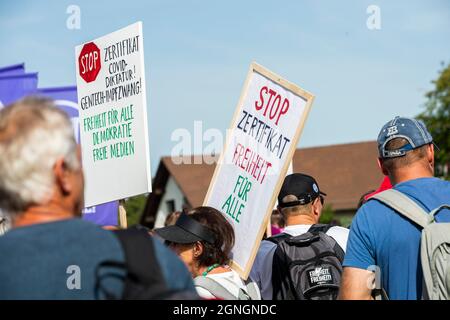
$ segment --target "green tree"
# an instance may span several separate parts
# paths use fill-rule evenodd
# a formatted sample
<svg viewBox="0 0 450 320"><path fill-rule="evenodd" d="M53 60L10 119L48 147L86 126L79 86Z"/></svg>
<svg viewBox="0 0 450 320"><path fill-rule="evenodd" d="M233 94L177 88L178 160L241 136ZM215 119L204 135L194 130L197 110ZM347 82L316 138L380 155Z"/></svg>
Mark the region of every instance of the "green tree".
<svg viewBox="0 0 450 320"><path fill-rule="evenodd" d="M140 220L142 214L144 210L147 199L147 195L141 195L137 196L128 198L125 202L125 208L127 215L127 222L128 226L130 226L138 224Z"/></svg>
<svg viewBox="0 0 450 320"><path fill-rule="evenodd" d="M319 223L324 224L329 224L333 222L334 220L334 212L331 205L327 204L326 204L322 211L319 221Z"/></svg>
<svg viewBox="0 0 450 320"><path fill-rule="evenodd" d="M424 121L433 137L434 141L441 151L435 151L436 171L436 175L440 176L448 180L450 177L450 108L450 63L445 69L443 63L443 69L437 79L431 82L434 84L434 89L426 93L427 101L425 105L426 109L417 117L421 120Z"/></svg>

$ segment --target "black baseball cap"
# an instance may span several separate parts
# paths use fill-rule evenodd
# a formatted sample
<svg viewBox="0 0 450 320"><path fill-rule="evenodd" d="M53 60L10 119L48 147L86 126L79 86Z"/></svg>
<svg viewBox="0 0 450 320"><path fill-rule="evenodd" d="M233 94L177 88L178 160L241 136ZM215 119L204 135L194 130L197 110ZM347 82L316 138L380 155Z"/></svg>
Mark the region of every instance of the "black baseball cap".
<svg viewBox="0 0 450 320"><path fill-rule="evenodd" d="M321 195L327 196L324 192L320 191L318 184L314 178L308 175L299 173L295 173L287 176L284 181L282 187L278 196L278 203L279 207L283 208L295 206L300 205L305 205L313 201ZM284 202L283 203L283 199L289 195L293 195L298 199L294 201Z"/></svg>
<svg viewBox="0 0 450 320"><path fill-rule="evenodd" d="M199 222L192 218L187 214L183 212L179 217L175 224L173 225L157 229L154 230L156 234L165 240L171 242L175 243L184 244L194 243L198 241L205 241L209 243L214 244L216 239L215 235L212 230L206 227Z"/></svg>

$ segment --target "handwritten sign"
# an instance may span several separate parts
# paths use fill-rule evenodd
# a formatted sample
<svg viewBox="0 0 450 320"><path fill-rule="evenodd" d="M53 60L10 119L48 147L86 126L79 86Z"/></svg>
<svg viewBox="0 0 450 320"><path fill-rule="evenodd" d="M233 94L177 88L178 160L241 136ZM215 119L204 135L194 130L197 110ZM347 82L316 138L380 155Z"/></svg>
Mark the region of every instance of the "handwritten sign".
<svg viewBox="0 0 450 320"><path fill-rule="evenodd" d="M312 94L287 81L256 63L252 63L232 122L226 144L215 170L204 204L220 210L234 227L236 238L236 242L232 252L232 267L246 280L251 268L283 181L314 98Z"/></svg>
<svg viewBox="0 0 450 320"><path fill-rule="evenodd" d="M145 77L142 24L138 22L127 27L79 46L75 47L80 130L83 166L85 177L85 206L91 206L144 193L151 192L150 154L149 150Z"/></svg>

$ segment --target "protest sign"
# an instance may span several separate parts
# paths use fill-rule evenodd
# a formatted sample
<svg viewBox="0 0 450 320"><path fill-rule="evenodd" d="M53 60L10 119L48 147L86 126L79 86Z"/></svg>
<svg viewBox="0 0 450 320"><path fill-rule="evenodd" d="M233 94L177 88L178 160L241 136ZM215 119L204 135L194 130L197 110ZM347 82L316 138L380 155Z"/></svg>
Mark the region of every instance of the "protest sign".
<svg viewBox="0 0 450 320"><path fill-rule="evenodd" d="M232 253L232 268L236 270L243 279L247 278L266 228L278 194L292 158L301 132L315 96L255 63L252 62L232 121L227 141L216 168L205 199L204 204L220 210L234 227L236 240Z"/></svg>
<svg viewBox="0 0 450 320"><path fill-rule="evenodd" d="M138 22L129 26L75 48L80 130L83 167L85 174L85 205L91 206L140 194L151 192L151 183L150 160L148 136L146 93L142 27L142 23Z"/></svg>
<svg viewBox="0 0 450 320"><path fill-rule="evenodd" d="M53 99L57 107L65 112L69 117L73 125L75 139L79 144L79 116L77 98L77 90L76 86L69 86L65 87L38 88L37 93L40 95L45 96ZM118 224L118 201L115 201L107 203L82 209L82 218L97 224L102 225L114 226Z"/></svg>

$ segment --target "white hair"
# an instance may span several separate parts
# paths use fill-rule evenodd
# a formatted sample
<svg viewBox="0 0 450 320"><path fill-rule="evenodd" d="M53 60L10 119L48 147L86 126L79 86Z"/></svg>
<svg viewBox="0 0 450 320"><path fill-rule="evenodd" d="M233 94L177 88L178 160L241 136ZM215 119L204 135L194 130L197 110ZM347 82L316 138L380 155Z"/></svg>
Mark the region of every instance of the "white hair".
<svg viewBox="0 0 450 320"><path fill-rule="evenodd" d="M58 159L63 158L68 169L74 170L79 168L80 164L77 157L76 144L70 120L64 112L56 108L51 100L37 97L29 97L3 109L0 112L0 208L9 213L16 213L22 211L32 204L43 204L49 201L52 195L55 179L53 172L53 166Z"/></svg>
<svg viewBox="0 0 450 320"><path fill-rule="evenodd" d="M4 215L0 209L0 236L6 233L11 227L10 219L5 214Z"/></svg>

